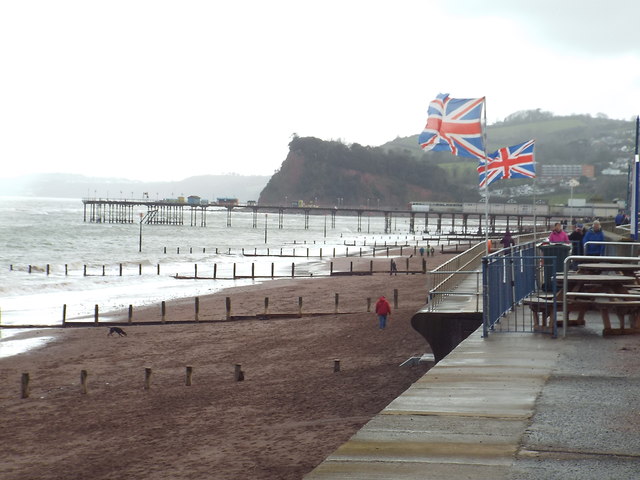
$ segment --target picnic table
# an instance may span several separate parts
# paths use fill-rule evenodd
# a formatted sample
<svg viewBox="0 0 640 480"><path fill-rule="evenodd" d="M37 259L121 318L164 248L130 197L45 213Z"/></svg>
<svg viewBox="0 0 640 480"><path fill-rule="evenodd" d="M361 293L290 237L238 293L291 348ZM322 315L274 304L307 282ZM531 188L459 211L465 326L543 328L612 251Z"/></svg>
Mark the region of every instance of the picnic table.
<svg viewBox="0 0 640 480"><path fill-rule="evenodd" d="M565 274L556 275L557 281L561 286L556 297L558 301L566 299L566 314L567 324L572 324L568 317L570 312L578 311L578 318L573 325L584 325L584 317L587 310L596 310L600 312L602 317L604 326L603 335L640 333L638 318L640 314L640 296L633 294L632 289L636 282L636 277L622 274L593 274L571 273L566 276L567 289L564 293ZM610 313L616 314L620 322L620 329L612 328L610 320ZM625 315L630 315L630 328L625 328Z"/></svg>
<svg viewBox="0 0 640 480"><path fill-rule="evenodd" d="M628 275L632 274L636 277L635 273L640 271L640 264L628 263L600 262L598 263L582 263L578 265L577 272L579 274L589 274L598 275L606 272L610 272L622 275ZM636 281L632 282L636 284Z"/></svg>

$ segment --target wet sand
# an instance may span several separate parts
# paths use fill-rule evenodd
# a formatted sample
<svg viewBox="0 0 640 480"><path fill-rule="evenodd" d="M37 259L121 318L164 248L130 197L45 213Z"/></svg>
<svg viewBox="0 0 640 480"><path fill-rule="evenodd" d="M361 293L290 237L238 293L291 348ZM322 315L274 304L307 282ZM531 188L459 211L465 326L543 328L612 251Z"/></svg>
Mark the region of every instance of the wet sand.
<svg viewBox="0 0 640 480"><path fill-rule="evenodd" d="M423 305L428 289L428 275L401 273L271 281L253 286L233 288L200 299L200 321L225 318L225 297L231 297L232 315L258 315L264 312L264 297L269 297L269 313L296 313L299 297L303 297L303 317L240 320L227 322L126 326L127 337L107 336L107 327L44 329L29 333L55 336L46 346L23 354L0 359L1 410L2 414L0 477L5 480L42 479L300 479L427 371L427 366L398 367L407 358L430 351L426 342L410 325L411 316ZM381 294L392 301L394 288L399 291L399 306L392 312L387 329L379 331L375 315L367 310L367 297L374 303ZM193 299L167 303L166 320L194 320ZM370 258L335 260L335 270L348 270L352 260L355 270L367 270ZM161 319L158 306L135 311L135 321ZM27 371L30 375L30 398L20 399L20 378ZM426 258L429 270L452 256L438 254ZM88 371L87 394L81 393L80 370ZM246 378L241 382L234 381L234 365L240 364ZM144 390L145 368L152 368L150 390ZM421 269L421 257L411 257L411 271ZM186 366L193 367L192 386L186 386ZM376 259L375 269L388 267L389 259ZM339 314L334 314L336 292L340 297ZM340 359L340 372L334 372L334 360ZM404 270L405 259L397 259L399 269Z"/></svg>

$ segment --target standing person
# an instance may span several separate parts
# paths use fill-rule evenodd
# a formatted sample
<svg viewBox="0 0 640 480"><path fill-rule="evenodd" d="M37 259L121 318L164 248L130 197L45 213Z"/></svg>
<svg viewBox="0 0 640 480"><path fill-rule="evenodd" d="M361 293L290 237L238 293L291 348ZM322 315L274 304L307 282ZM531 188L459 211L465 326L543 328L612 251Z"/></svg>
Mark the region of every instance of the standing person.
<svg viewBox="0 0 640 480"><path fill-rule="evenodd" d="M515 241L511 235L510 231L507 227L505 234L502 238L500 242L503 246L503 248L508 248L515 245Z"/></svg>
<svg viewBox="0 0 640 480"><path fill-rule="evenodd" d="M567 233L563 229L562 225L559 221L554 224L554 228L550 234L548 239L550 243L570 243Z"/></svg>
<svg viewBox="0 0 640 480"><path fill-rule="evenodd" d="M583 249L583 245L582 240L584 236L583 224L579 223L575 225L574 230L568 237L571 242L572 246L572 255L583 255L584 250Z"/></svg>
<svg viewBox="0 0 640 480"><path fill-rule="evenodd" d="M386 325L387 319L391 312L391 308L389 303L383 295L378 300L375 306L375 313L377 314L379 323L379 329L385 329Z"/></svg>
<svg viewBox="0 0 640 480"><path fill-rule="evenodd" d="M599 221L595 220L592 225L592 228L586 232L582 239L582 243L584 247L584 254L591 256L599 256L604 255L605 251L605 245L586 245L589 241L598 242L604 242L605 238Z"/></svg>
<svg viewBox="0 0 640 480"><path fill-rule="evenodd" d="M425 251L424 247L420 247L419 252L422 258L424 255Z"/></svg>
<svg viewBox="0 0 640 480"><path fill-rule="evenodd" d="M390 266L390 275L394 274L397 275L397 267L396 263L392 258Z"/></svg>

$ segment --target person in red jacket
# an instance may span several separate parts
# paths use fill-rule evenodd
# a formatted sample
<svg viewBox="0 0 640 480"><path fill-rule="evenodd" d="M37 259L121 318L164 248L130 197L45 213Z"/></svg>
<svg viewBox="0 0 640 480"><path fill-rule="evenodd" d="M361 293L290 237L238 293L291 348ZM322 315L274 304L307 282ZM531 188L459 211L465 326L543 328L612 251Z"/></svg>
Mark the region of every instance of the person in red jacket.
<svg viewBox="0 0 640 480"><path fill-rule="evenodd" d="M379 322L379 329L384 329L386 326L387 319L391 312L391 308L389 303L383 295L378 300L375 306L375 313L377 314Z"/></svg>

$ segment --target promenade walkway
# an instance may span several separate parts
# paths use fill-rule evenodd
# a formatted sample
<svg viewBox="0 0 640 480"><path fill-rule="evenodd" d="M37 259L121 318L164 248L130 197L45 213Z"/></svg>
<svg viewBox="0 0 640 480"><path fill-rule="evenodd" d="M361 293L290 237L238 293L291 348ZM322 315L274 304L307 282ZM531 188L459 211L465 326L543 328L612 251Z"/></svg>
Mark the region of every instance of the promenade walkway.
<svg viewBox="0 0 640 480"><path fill-rule="evenodd" d="M553 339L548 335L529 333L493 333L487 338L481 338L482 327L477 330L304 478L308 480L331 479L438 479L579 480L592 479L640 479L640 336L602 337L602 320L598 313L587 313L585 327L570 327L566 338Z"/></svg>

